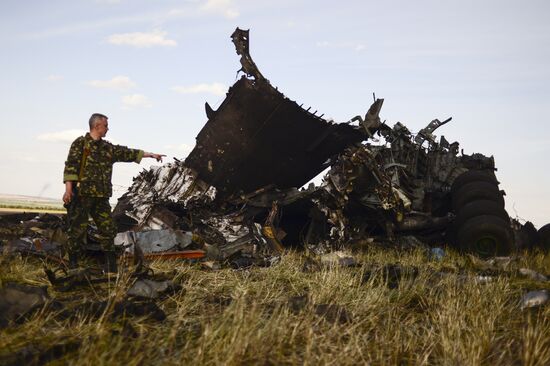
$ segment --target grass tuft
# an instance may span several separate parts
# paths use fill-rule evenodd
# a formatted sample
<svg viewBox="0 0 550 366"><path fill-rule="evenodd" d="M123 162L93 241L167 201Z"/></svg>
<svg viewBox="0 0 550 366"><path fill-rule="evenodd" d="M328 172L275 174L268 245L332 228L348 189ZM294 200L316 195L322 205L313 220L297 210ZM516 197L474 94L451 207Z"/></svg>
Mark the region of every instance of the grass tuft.
<svg viewBox="0 0 550 366"><path fill-rule="evenodd" d="M550 262L549 256L542 253L524 254L514 267L494 272L489 281L477 277L488 274L469 258L449 250L441 262L433 260L421 249L403 251L379 248L371 248L355 255L360 265L353 267L321 266L306 269L308 260L300 253L292 252L285 254L277 265L267 268L207 270L197 264L172 261L150 263L157 277L170 279L181 286L181 290L156 302L168 317L161 322L145 317L113 317L114 305L123 300L132 280L126 273L108 283L65 293L49 288L50 297L63 304L63 309L47 308L32 315L25 322L0 330L0 363L19 357L32 346L35 359L51 359L61 363L85 365L108 364L142 365L147 364L177 365L182 364L215 365L266 364L367 364L550 365L550 312L548 307L520 310L520 298L526 290L548 288L548 284L522 278L517 273L517 268L526 267L544 273ZM16 257L0 257L0 283L17 282L35 285L48 285L39 260ZM107 306L99 316L73 311L84 302L107 301ZM386 266L418 269L403 271L395 287L388 278ZM58 348L68 344L78 344L74 347ZM53 344L58 352L52 357Z"/></svg>

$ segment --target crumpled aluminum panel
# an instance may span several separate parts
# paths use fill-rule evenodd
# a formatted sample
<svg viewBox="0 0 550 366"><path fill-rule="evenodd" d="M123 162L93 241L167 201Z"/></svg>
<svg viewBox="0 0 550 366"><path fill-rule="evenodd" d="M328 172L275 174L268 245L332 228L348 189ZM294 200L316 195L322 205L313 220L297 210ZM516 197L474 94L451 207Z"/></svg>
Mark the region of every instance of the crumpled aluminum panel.
<svg viewBox="0 0 550 366"><path fill-rule="evenodd" d="M201 179L217 188L222 194L226 195L238 192L250 192L269 185L282 189L302 186L323 170L328 159L340 153L347 147L363 140L366 136L359 128L344 124L333 124L305 110L272 87L266 79L251 80L243 76L230 89L225 100L217 110L208 113L210 118L196 138L196 145L185 161L185 165L195 170Z"/></svg>
<svg viewBox="0 0 550 366"><path fill-rule="evenodd" d="M134 253L134 245L138 245L143 253L152 253L168 251L176 247L180 250L188 246L192 241L192 232L183 232L179 230L165 229L163 230L154 230L137 232L129 231L118 233L114 239L114 244L117 246L127 247L127 252Z"/></svg>

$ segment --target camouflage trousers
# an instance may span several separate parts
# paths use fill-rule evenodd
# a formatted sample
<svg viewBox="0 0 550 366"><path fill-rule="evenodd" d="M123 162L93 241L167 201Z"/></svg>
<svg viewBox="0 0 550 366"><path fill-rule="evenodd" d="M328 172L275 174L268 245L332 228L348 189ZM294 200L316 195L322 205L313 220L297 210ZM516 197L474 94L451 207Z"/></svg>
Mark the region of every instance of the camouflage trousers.
<svg viewBox="0 0 550 366"><path fill-rule="evenodd" d="M101 247L105 251L110 251L114 250L114 238L116 235L116 229L111 214L111 208L108 198L102 197L74 196L74 201L67 210L67 217L69 225L68 230L68 251L75 253L79 253L82 251L87 239L87 229L90 215L97 226Z"/></svg>

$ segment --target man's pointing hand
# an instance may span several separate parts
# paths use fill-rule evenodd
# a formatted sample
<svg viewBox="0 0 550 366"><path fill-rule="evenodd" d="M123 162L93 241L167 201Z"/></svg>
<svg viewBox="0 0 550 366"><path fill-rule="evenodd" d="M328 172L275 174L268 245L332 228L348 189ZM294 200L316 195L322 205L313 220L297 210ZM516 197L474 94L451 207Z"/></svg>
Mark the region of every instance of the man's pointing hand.
<svg viewBox="0 0 550 366"><path fill-rule="evenodd" d="M143 156L144 157L149 158L153 158L157 160L158 162L162 162L162 158L166 156L167 155L161 154L152 153L148 152L145 152Z"/></svg>

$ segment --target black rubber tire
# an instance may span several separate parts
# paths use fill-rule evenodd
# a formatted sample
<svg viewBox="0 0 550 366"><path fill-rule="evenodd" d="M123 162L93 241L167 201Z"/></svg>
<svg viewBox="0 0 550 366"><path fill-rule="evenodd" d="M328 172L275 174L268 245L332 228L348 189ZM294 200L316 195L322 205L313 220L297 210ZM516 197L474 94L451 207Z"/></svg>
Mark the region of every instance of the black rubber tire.
<svg viewBox="0 0 550 366"><path fill-rule="evenodd" d="M458 229L468 220L474 217L482 215L490 215L502 218L505 222L509 224L510 222L509 216L502 206L498 203L494 201L490 200L476 200L465 204L458 212L456 217L453 222L453 226Z"/></svg>
<svg viewBox="0 0 550 366"><path fill-rule="evenodd" d="M498 182L494 173L489 171L483 170L470 170L463 173L456 178L453 182L451 186L451 193L456 191L466 184L473 182L480 182L496 183L497 186L499 182Z"/></svg>
<svg viewBox="0 0 550 366"><path fill-rule="evenodd" d="M470 219L464 223L457 233L457 245L460 250L467 252L474 253L482 257L501 256L509 255L512 251L514 242L513 233L509 224L500 217L489 215L482 215Z"/></svg>
<svg viewBox="0 0 550 366"><path fill-rule="evenodd" d="M546 224L539 229L538 232L540 242L539 244L541 248L547 251L550 250L550 224Z"/></svg>
<svg viewBox="0 0 550 366"><path fill-rule="evenodd" d="M530 250L534 249L540 242L540 238L539 234L537 230L531 222L527 221L526 223L522 225L518 231L515 231L516 246L521 249L525 249Z"/></svg>
<svg viewBox="0 0 550 366"><path fill-rule="evenodd" d="M474 201L483 200L489 200L498 203L504 209L504 199L502 193L498 190L498 186L494 183L482 182L471 182L463 186L454 193L452 195L452 207L455 213L457 213L467 204Z"/></svg>
<svg viewBox="0 0 550 366"><path fill-rule="evenodd" d="M470 191L474 189L483 189L483 190L499 192L498 184L487 182L478 181L476 182L471 182L464 185L453 193L453 196L458 196L466 192Z"/></svg>

